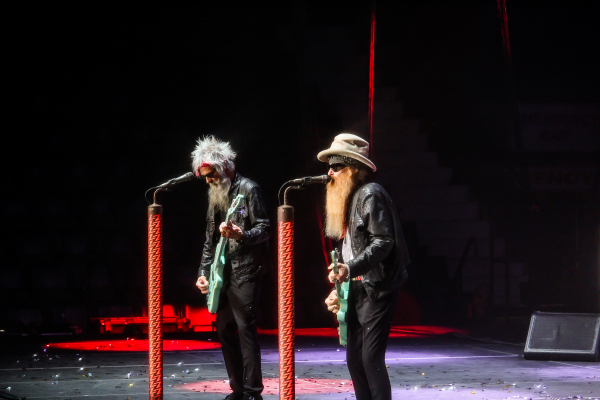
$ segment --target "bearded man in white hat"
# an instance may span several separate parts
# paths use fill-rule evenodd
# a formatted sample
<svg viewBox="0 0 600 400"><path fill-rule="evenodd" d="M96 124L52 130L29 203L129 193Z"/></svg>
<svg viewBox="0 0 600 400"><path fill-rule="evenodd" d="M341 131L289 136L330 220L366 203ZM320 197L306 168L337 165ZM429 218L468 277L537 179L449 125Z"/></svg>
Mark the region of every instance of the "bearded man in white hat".
<svg viewBox="0 0 600 400"><path fill-rule="evenodd" d="M269 263L268 240L270 236L270 225L260 187L254 182L236 172L234 161L236 154L228 142L220 141L211 135L199 140L192 154L192 167L198 177L204 178L209 185L209 203L206 221L206 237L196 285L204 294L208 293L210 271L214 258L217 245L222 236L227 238L225 252L226 260L222 287L218 304L216 326L232 392L225 400L262 400L261 393L264 387L262 380L260 348L257 335L256 324L261 277ZM238 193L244 196L242 206L238 212L234 213L229 224L225 223L227 210Z"/></svg>
<svg viewBox="0 0 600 400"><path fill-rule="evenodd" d="M401 284L406 277L406 267L410 262L398 214L389 194L377 183L369 182L369 177L377 168L369 159L369 143L354 134L343 133L335 137L330 148L319 153L318 159L329 164L328 175L332 178L327 185L325 234L336 240L341 247L342 260L338 265L338 274L334 273L330 265L329 281L340 282L350 279L350 295L347 314L348 333L347 340L347 361L357 400L392 400L392 393L385 362L385 356L390 328ZM335 313L339 311L337 293L334 289L325 301L329 310Z"/></svg>

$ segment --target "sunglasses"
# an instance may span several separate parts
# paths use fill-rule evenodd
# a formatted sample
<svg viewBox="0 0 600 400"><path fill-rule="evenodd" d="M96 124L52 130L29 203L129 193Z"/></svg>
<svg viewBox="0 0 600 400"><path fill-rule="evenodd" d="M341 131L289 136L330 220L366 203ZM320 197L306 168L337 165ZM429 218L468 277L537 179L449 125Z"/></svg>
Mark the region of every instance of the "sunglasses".
<svg viewBox="0 0 600 400"><path fill-rule="evenodd" d="M343 169L347 167L346 165L340 163L337 163L329 165L329 168L335 172L338 172Z"/></svg>
<svg viewBox="0 0 600 400"><path fill-rule="evenodd" d="M214 178L216 173L216 170L214 170L209 173L204 175L200 175L201 180L202 179L209 178Z"/></svg>

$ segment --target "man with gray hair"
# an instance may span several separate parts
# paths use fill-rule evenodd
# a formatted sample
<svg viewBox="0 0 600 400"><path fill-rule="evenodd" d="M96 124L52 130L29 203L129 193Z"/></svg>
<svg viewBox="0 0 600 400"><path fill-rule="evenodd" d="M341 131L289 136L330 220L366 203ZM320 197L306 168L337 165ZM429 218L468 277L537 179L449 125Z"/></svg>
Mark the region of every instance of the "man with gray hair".
<svg viewBox="0 0 600 400"><path fill-rule="evenodd" d="M399 218L391 198L381 185L368 181L370 174L376 171L376 166L369 158L369 143L354 134L343 133L336 136L330 148L319 153L317 158L321 161L328 163L331 181L327 184L326 203L326 235L338 241L341 246L342 262L338 264L338 273L330 272L329 276L330 282L340 282L350 279L350 291L346 313L347 333L347 364L353 383L357 400L392 400L392 393L389 378L385 363L385 355L392 318L394 313L401 283L406 278L406 265L410 262ZM339 311L338 295L334 289L325 302L329 310L335 313Z"/></svg>
<svg viewBox="0 0 600 400"><path fill-rule="evenodd" d="M208 280L217 245L221 237L227 238L225 254L226 261L223 280L223 285L218 302L216 325L232 393L225 398L229 400L245 400L262 399L261 393L263 389L260 350L256 328L256 320L261 278L267 267L269 258L268 241L271 231L270 224L260 188L256 183L240 175L235 169L234 161L236 154L228 142L221 141L212 136L198 140L196 148L192 153L192 167L196 175L205 179L209 186L208 194L209 200L207 215L206 237L196 285L204 294L208 293ZM234 213L229 224L225 222L228 209L233 200L239 194L244 196L242 206L238 212Z"/></svg>

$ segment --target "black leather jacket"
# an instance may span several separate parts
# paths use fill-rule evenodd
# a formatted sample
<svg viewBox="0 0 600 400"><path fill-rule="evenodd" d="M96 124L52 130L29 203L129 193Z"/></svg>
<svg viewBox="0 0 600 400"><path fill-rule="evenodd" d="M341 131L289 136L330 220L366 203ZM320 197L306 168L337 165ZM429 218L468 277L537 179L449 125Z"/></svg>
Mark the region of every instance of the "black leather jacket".
<svg viewBox="0 0 600 400"><path fill-rule="evenodd" d="M236 173L235 177L229 192L229 198L230 204L238 194L244 195L241 211L233 214L232 223L240 227L243 231L243 237L239 240L228 239L227 257L231 262L233 276L239 284L263 273L269 265L269 251L268 242L271 232L269 219L265 207L260 187L254 182ZM207 214L206 236L200 268L197 275L210 277L210 268L213 261L217 245L221 237L217 224L223 222L218 212L215 216L215 210L209 206Z"/></svg>
<svg viewBox="0 0 600 400"><path fill-rule="evenodd" d="M349 222L348 227L351 239L352 250L355 258L346 263L350 269L350 278L361 276L362 282L371 300L378 300L388 295L400 287L407 275L406 268L410 261L399 218L395 207L388 193L378 183L366 183L359 187L353 194L349 204L356 204L354 210L349 210Z"/></svg>

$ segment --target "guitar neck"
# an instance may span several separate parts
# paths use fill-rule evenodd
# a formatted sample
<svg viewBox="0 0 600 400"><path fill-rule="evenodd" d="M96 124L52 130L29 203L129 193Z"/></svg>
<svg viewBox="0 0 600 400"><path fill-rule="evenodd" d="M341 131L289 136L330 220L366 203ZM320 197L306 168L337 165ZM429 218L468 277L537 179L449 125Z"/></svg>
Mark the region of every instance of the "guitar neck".
<svg viewBox="0 0 600 400"><path fill-rule="evenodd" d="M231 220L234 214L239 206L239 203L236 204L236 199L229 209L226 215L225 223L227 223L228 224Z"/></svg>
<svg viewBox="0 0 600 400"><path fill-rule="evenodd" d="M339 256L337 250L333 250L331 253L333 269L333 272L336 274L340 273L339 272L338 265L337 265L339 261Z"/></svg>
<svg viewBox="0 0 600 400"><path fill-rule="evenodd" d="M240 206L244 196L240 194L238 194L232 203L227 212L225 222L227 224L229 224L232 218L233 214L237 211ZM216 248L214 264L212 265L216 265L224 254L227 238L221 236L221 237Z"/></svg>
<svg viewBox="0 0 600 400"><path fill-rule="evenodd" d="M339 261L339 256L337 250L335 250L331 252L333 268L332 268L334 273L337 274L339 273L338 263ZM335 287L338 294L338 296L341 292L341 285L338 281L338 283L335 283Z"/></svg>
<svg viewBox="0 0 600 400"><path fill-rule="evenodd" d="M226 242L227 238L223 236L221 236L218 243L216 250L216 254L220 255L221 254L223 250L225 245L225 240ZM229 211L226 217L225 223L228 224L231 220L233 213Z"/></svg>

